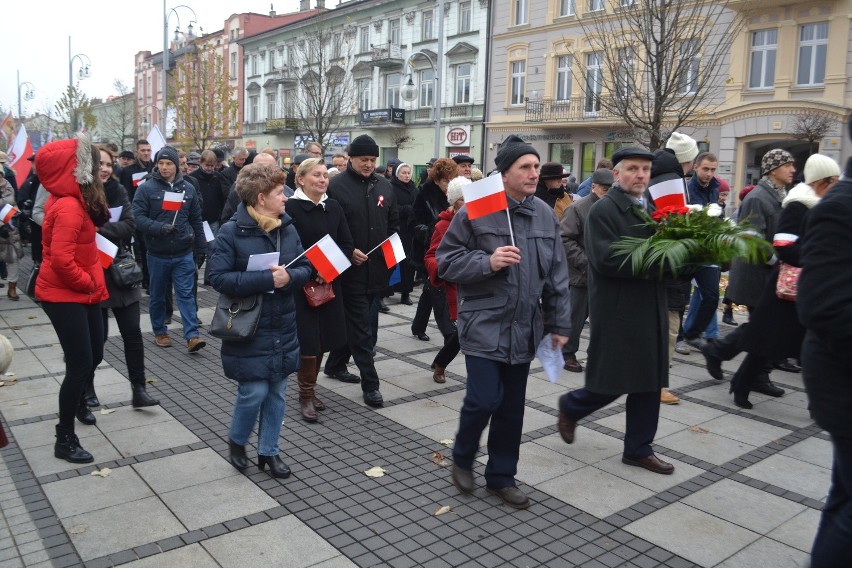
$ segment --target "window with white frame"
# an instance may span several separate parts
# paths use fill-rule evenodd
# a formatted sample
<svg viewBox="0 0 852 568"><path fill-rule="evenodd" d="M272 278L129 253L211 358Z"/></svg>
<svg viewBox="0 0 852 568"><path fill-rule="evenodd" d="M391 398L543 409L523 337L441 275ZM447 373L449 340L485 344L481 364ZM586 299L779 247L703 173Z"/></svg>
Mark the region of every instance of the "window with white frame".
<svg viewBox="0 0 852 568"><path fill-rule="evenodd" d="M358 105L361 110L368 110L370 107L370 79L359 79L357 84L358 98Z"/></svg>
<svg viewBox="0 0 852 568"><path fill-rule="evenodd" d="M387 108L396 108L400 107L400 85L401 77L400 73L393 73L385 76L385 100Z"/></svg>
<svg viewBox="0 0 852 568"><path fill-rule="evenodd" d="M288 67L290 67L291 71L295 69L296 65L296 50L295 45L287 45L287 52L288 56L287 60L288 64Z"/></svg>
<svg viewBox="0 0 852 568"><path fill-rule="evenodd" d="M464 63L455 66L455 105L468 104L471 102L471 77L472 65L469 63Z"/></svg>
<svg viewBox="0 0 852 568"><path fill-rule="evenodd" d="M595 11L604 11L604 0L589 0L588 7L588 11L592 12Z"/></svg>
<svg viewBox="0 0 852 568"><path fill-rule="evenodd" d="M230 78L237 78L237 53L233 51L230 55Z"/></svg>
<svg viewBox="0 0 852 568"><path fill-rule="evenodd" d="M249 97L249 122L253 123L258 122L258 115L259 95L253 95Z"/></svg>
<svg viewBox="0 0 852 568"><path fill-rule="evenodd" d="M459 33L468 32L472 30L472 9L470 1L459 2L459 20L458 29Z"/></svg>
<svg viewBox="0 0 852 568"><path fill-rule="evenodd" d="M433 10L427 10L422 13L421 30L421 39L424 40L433 39Z"/></svg>
<svg viewBox="0 0 852 568"><path fill-rule="evenodd" d="M434 72L431 68L420 72L419 77L419 107L426 108L433 106L434 102Z"/></svg>
<svg viewBox="0 0 852 568"><path fill-rule="evenodd" d="M515 61L511 63L511 78L510 101L510 105L520 105L524 104L526 67L526 61Z"/></svg>
<svg viewBox="0 0 852 568"><path fill-rule="evenodd" d="M777 45L777 29L767 29L753 32L750 58L749 89L768 89L774 87L775 69Z"/></svg>
<svg viewBox="0 0 852 568"><path fill-rule="evenodd" d="M362 53L370 51L370 36L369 25L361 26L359 30L360 37L359 50Z"/></svg>
<svg viewBox="0 0 852 568"><path fill-rule="evenodd" d="M275 53L272 49L267 53L266 62L267 62L266 69L266 73L270 73L274 70L275 60Z"/></svg>
<svg viewBox="0 0 852 568"><path fill-rule="evenodd" d="M797 76L797 86L820 86L824 84L828 42L828 22L807 24L800 26L799 56Z"/></svg>
<svg viewBox="0 0 852 568"><path fill-rule="evenodd" d="M556 100L561 101L566 101L570 100L572 91L572 80L573 76L572 69L572 56L565 55L557 57L556 74Z"/></svg>
<svg viewBox="0 0 852 568"><path fill-rule="evenodd" d="M628 7L636 4L636 0L620 0L620 6L623 7Z"/></svg>
<svg viewBox="0 0 852 568"><path fill-rule="evenodd" d="M389 23L389 41L392 46L400 46L401 42L401 30L400 19L392 19Z"/></svg>
<svg viewBox="0 0 852 568"><path fill-rule="evenodd" d="M341 33L334 33L332 37L331 57L335 59L341 57L342 43L343 39Z"/></svg>
<svg viewBox="0 0 852 568"><path fill-rule="evenodd" d="M585 107L585 113L597 113L600 109L600 96L602 88L603 78L603 54L600 52L594 52L587 55L586 70Z"/></svg>
<svg viewBox="0 0 852 568"><path fill-rule="evenodd" d="M259 55L255 54L251 56L251 75L253 76L258 74L258 56Z"/></svg>
<svg viewBox="0 0 852 568"><path fill-rule="evenodd" d="M292 89L287 89L289 90L284 91L284 116L287 118L292 118L296 116L295 107L296 109L296 91Z"/></svg>
<svg viewBox="0 0 852 568"><path fill-rule="evenodd" d="M617 50L617 60L618 64L616 76L616 91L618 96L623 99L629 98L634 91L633 77L634 69L634 60L632 51L627 48L621 48Z"/></svg>
<svg viewBox="0 0 852 568"><path fill-rule="evenodd" d="M266 118L269 119L277 118L276 99L276 93L270 93L266 95L267 105L267 109Z"/></svg>
<svg viewBox="0 0 852 568"><path fill-rule="evenodd" d="M514 25L520 25L528 23L528 0L513 0L514 9L513 14L514 19L513 22Z"/></svg>
<svg viewBox="0 0 852 568"><path fill-rule="evenodd" d="M698 40L691 40L681 41L680 52L680 63L681 67L680 76L680 85L678 91L680 95L687 95L696 93L698 86L698 74L700 70L700 62L701 56L699 50L700 46Z"/></svg>
<svg viewBox="0 0 852 568"><path fill-rule="evenodd" d="M571 16L575 15L575 0L560 0L560 8L559 15L562 17L567 16Z"/></svg>

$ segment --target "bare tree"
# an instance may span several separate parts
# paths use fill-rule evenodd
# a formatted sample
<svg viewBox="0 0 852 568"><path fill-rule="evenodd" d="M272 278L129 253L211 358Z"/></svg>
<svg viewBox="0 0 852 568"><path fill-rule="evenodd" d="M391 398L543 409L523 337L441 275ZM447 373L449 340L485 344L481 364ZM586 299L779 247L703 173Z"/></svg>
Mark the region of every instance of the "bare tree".
<svg viewBox="0 0 852 568"><path fill-rule="evenodd" d="M392 131L390 135L391 142L399 149L403 149L410 143L415 139L410 133L407 128L400 128Z"/></svg>
<svg viewBox="0 0 852 568"><path fill-rule="evenodd" d="M703 118L721 104L727 68L725 59L744 22L743 3L736 10L728 9L729 0L695 0L689 1L635 0L631 2L606 2L608 9L586 13L579 21L588 49L584 61L577 61L573 66L576 81L583 87L583 112L588 116L614 117L622 120L633 132L637 140L652 150L658 149L673 131Z"/></svg>
<svg viewBox="0 0 852 568"><path fill-rule="evenodd" d="M351 74L347 73L352 59L351 44L343 33L337 33L319 24L304 32L296 46L296 60L300 64L293 67L285 67L280 71L284 77L295 81L294 88L285 91L284 110L285 118L296 118L299 128L325 149L330 141L331 135L342 128L353 111L355 99L355 86Z"/></svg>
<svg viewBox="0 0 852 568"><path fill-rule="evenodd" d="M838 123L838 118L834 115L830 113L814 109L808 109L800 114L796 115L792 125L790 133L794 138L807 141L809 145L809 150L811 154L816 153L819 147L819 143L823 138L834 130Z"/></svg>
<svg viewBox="0 0 852 568"><path fill-rule="evenodd" d="M75 86L68 86L63 94L57 102L55 108L57 114L60 120L65 120L67 127L66 133L67 137L71 137L81 128L85 128L90 131L97 123L96 117L94 116L91 103L89 99L82 90Z"/></svg>
<svg viewBox="0 0 852 568"><path fill-rule="evenodd" d="M117 78L113 83L113 87L119 96L111 100L100 118L99 130L108 139L117 143L120 148L129 147L137 137L135 131L133 91Z"/></svg>

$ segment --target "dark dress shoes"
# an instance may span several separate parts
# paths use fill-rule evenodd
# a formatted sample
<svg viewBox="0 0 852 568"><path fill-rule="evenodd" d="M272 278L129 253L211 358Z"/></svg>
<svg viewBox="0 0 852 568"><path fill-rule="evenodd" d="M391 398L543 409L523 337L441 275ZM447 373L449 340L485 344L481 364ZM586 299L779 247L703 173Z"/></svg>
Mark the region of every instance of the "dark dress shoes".
<svg viewBox="0 0 852 568"><path fill-rule="evenodd" d="M558 428L560 435L565 443L570 444L574 443L575 436L576 422L569 418L560 408L558 423Z"/></svg>
<svg viewBox="0 0 852 568"><path fill-rule="evenodd" d="M764 382L758 382L752 386L751 391L756 392L767 395L773 397L780 397L785 394L785 390L773 384L771 381L768 380Z"/></svg>
<svg viewBox="0 0 852 568"><path fill-rule="evenodd" d="M347 383L358 383L361 381L360 377L351 373L346 369L339 371L325 371L325 375L329 377L334 378L341 381Z"/></svg>
<svg viewBox="0 0 852 568"><path fill-rule="evenodd" d="M264 470L266 465L269 465L270 471L270 475L276 478L288 478L291 474L291 470L281 459L279 455L269 456L258 455L258 466L262 472Z"/></svg>
<svg viewBox="0 0 852 568"><path fill-rule="evenodd" d="M98 407L100 406L99 399L95 396L86 396L85 401L86 405L91 408Z"/></svg>
<svg viewBox="0 0 852 568"><path fill-rule="evenodd" d="M747 409L752 409L753 407L752 403L748 399L748 395L746 392L745 394L735 393L734 400L735 405L740 408Z"/></svg>
<svg viewBox="0 0 852 568"><path fill-rule="evenodd" d="M566 359L563 367L565 370L578 373L583 372L583 366L579 363L575 357L570 357Z"/></svg>
<svg viewBox="0 0 852 568"><path fill-rule="evenodd" d="M708 342L701 347L701 351L705 358L707 371L715 380L723 380L724 376L721 365L722 364L722 360L714 354L714 346Z"/></svg>
<svg viewBox="0 0 852 568"><path fill-rule="evenodd" d="M430 338L427 334L423 332L415 333L413 331L413 335L417 337L419 340L424 341L428 341L431 339Z"/></svg>
<svg viewBox="0 0 852 568"><path fill-rule="evenodd" d="M473 492L475 488L473 473L471 470L467 470L459 466L454 464L452 470L452 482L459 492L467 494Z"/></svg>
<svg viewBox="0 0 852 568"><path fill-rule="evenodd" d="M530 503L528 496L515 486L507 486L509 487L497 488L486 487L488 492L499 497L505 505L517 509L525 509L529 507Z"/></svg>
<svg viewBox="0 0 852 568"><path fill-rule="evenodd" d="M374 391L363 392L363 398L364 402L369 406L378 408L383 406L383 399L381 394L379 390L372 390Z"/></svg>
<svg viewBox="0 0 852 568"><path fill-rule="evenodd" d="M773 368L787 372L796 373L801 373L801 367L794 363L789 360L781 360L783 361L773 362Z"/></svg>
<svg viewBox="0 0 852 568"><path fill-rule="evenodd" d="M669 475L673 473L675 468L672 464L663 461L657 458L655 454L652 454L644 458L636 459L622 457L622 463L632 466L640 467L659 474Z"/></svg>

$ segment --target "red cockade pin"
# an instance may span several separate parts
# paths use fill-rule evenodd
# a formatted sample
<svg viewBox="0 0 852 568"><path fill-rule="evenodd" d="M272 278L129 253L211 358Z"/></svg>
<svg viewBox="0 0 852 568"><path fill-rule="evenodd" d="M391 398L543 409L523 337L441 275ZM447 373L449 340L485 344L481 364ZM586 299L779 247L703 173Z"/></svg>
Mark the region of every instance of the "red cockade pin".
<svg viewBox="0 0 852 568"><path fill-rule="evenodd" d="M380 207L383 207L384 196L383 195L379 195L378 197L378 201L377 205Z"/></svg>

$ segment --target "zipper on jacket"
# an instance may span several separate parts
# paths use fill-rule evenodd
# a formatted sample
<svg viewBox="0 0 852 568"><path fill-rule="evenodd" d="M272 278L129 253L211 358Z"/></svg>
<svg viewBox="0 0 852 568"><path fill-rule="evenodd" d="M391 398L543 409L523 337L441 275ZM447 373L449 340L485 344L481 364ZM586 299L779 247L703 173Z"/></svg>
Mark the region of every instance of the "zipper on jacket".
<svg viewBox="0 0 852 568"><path fill-rule="evenodd" d="M470 301L489 298L494 297L494 293L484 293L482 294L462 297L458 304L462 305L465 301Z"/></svg>

